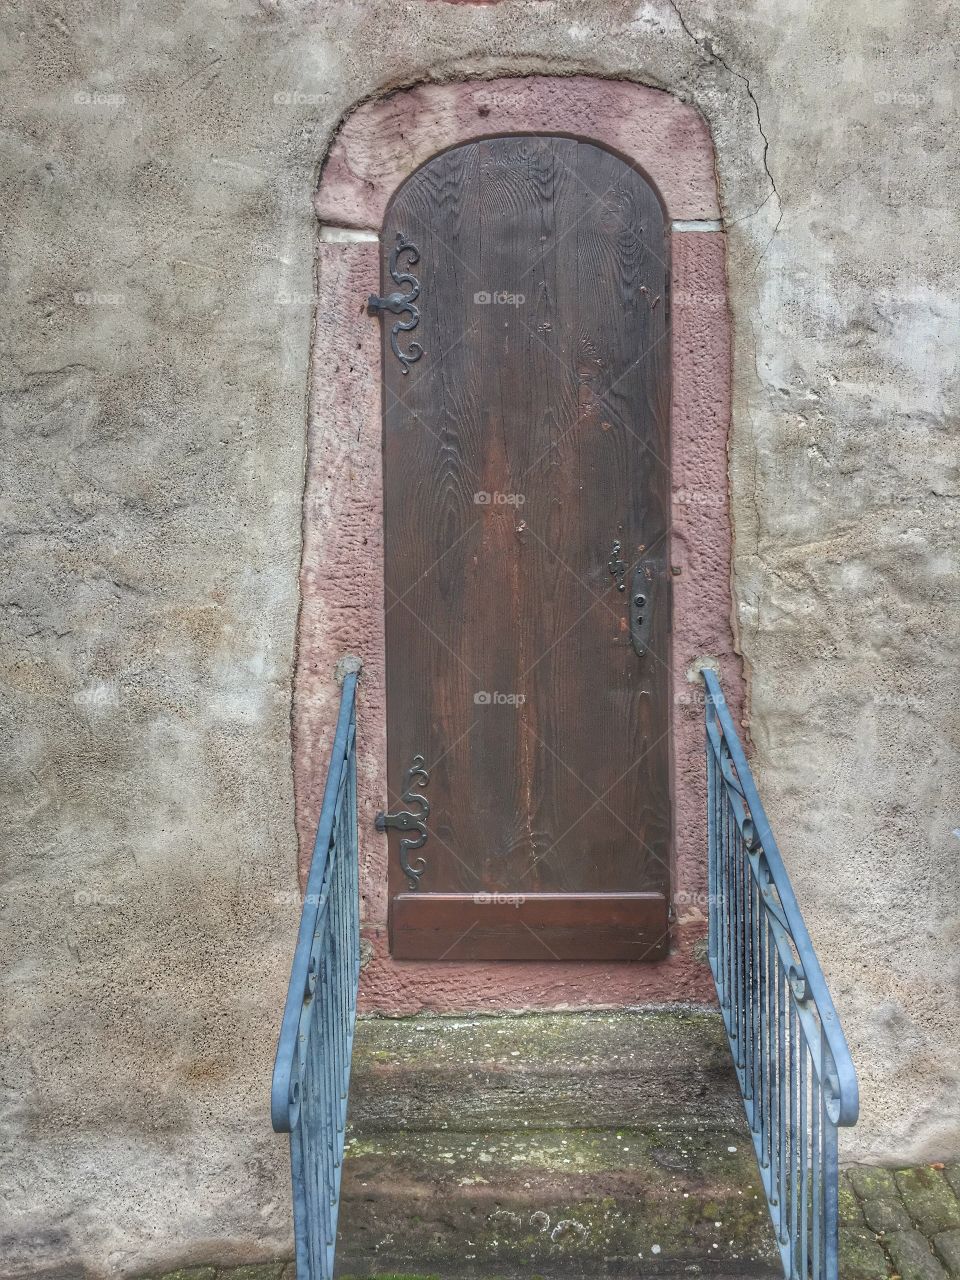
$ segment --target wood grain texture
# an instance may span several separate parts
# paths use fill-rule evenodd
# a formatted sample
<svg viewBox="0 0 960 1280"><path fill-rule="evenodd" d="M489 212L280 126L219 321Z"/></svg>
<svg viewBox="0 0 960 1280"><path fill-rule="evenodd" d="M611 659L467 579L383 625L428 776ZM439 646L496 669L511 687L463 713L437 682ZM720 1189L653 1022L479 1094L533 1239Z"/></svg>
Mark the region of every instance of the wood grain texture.
<svg viewBox="0 0 960 1280"><path fill-rule="evenodd" d="M384 333L384 499L389 809L400 808L404 773L418 752L431 772L429 833L420 895L459 893L658 894L669 899L669 437L668 267L664 221L656 196L642 176L608 151L571 138L523 136L489 139L444 152L413 175L395 196L383 228L384 259L400 231L419 247L422 358L404 376ZM637 561L654 559L662 573L648 656L639 659L630 644L627 601L607 569L614 540L621 541L629 585ZM578 956L608 956L599 927L584 920ZM393 895L407 889L394 853L390 874Z"/></svg>
<svg viewBox="0 0 960 1280"><path fill-rule="evenodd" d="M485 895L415 893L396 895L391 916L391 950L396 959L494 960L634 960L663 958L667 945L667 902L661 894L583 894Z"/></svg>

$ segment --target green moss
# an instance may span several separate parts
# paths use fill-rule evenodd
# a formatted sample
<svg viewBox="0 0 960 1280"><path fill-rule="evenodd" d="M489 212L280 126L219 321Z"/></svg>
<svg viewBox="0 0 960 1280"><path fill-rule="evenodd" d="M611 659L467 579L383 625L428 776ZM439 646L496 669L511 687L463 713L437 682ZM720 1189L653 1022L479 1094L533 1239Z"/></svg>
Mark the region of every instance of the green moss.
<svg viewBox="0 0 960 1280"><path fill-rule="evenodd" d="M839 1247L840 1274L844 1280L886 1280L890 1273L890 1267L883 1249L873 1234L866 1227L842 1227L840 1232Z"/></svg>
<svg viewBox="0 0 960 1280"><path fill-rule="evenodd" d="M191 1268L180 1269L165 1273L156 1280L215 1280L216 1274L215 1268L211 1266L200 1266Z"/></svg>
<svg viewBox="0 0 960 1280"><path fill-rule="evenodd" d="M412 1134L398 1131L353 1134L346 1143L346 1159L359 1175L367 1162L380 1168L385 1162L407 1173L429 1172L440 1177L445 1169L459 1186L485 1185L506 1172L519 1175L526 1170L569 1177L615 1171L640 1175L647 1186L663 1190L690 1178L758 1192L759 1186L751 1143L738 1131L726 1133L708 1129L677 1129L666 1126L627 1128L616 1129L523 1129L490 1134L438 1132ZM716 1216L712 1195L704 1206L707 1216Z"/></svg>
<svg viewBox="0 0 960 1280"><path fill-rule="evenodd" d="M921 1167L897 1171L895 1177L905 1208L921 1231L928 1237L940 1232L960 1228L960 1205L950 1186L940 1170L929 1167Z"/></svg>
<svg viewBox="0 0 960 1280"><path fill-rule="evenodd" d="M689 1260L708 1256L771 1261L776 1255L769 1233L765 1204L738 1197L721 1205L712 1201L710 1210L723 1216L706 1220L700 1199L677 1192L670 1200L646 1199L638 1206L634 1200L607 1196L552 1203L548 1212L542 1208L530 1214L529 1207L518 1204L494 1211L483 1225L470 1227L471 1246L479 1260L552 1260L555 1264L600 1258L649 1259L656 1256L661 1264L671 1259ZM446 1243L452 1252L457 1243L453 1238Z"/></svg>
<svg viewBox="0 0 960 1280"><path fill-rule="evenodd" d="M841 1178L838 1189L838 1200L839 1214L841 1222L848 1222L858 1225L862 1225L862 1216L860 1203L847 1182Z"/></svg>
<svg viewBox="0 0 960 1280"><path fill-rule="evenodd" d="M279 1280L286 1264L282 1262L246 1265L233 1268L221 1269L218 1274L218 1280Z"/></svg>
<svg viewBox="0 0 960 1280"><path fill-rule="evenodd" d="M891 1195L898 1196L894 1175L891 1170L875 1166L860 1165L851 1167L845 1171L844 1181L850 1185L861 1201L880 1199Z"/></svg>
<svg viewBox="0 0 960 1280"><path fill-rule="evenodd" d="M525 1062L540 1061L553 1066L558 1060L582 1062L585 1058L602 1058L609 1043L627 1044L641 1036L648 1045L665 1044L677 1048L681 1041L693 1039L700 1043L707 1040L726 1050L725 1032L718 1013L699 1010L674 1009L664 1010L498 1015L481 1014L472 1017L424 1015L394 1019L368 1015L358 1018L354 1052L354 1069L363 1069L363 1063L399 1061L412 1066L419 1062L431 1067L448 1060L458 1065L464 1061L464 1049L476 1062L486 1062L517 1053Z"/></svg>

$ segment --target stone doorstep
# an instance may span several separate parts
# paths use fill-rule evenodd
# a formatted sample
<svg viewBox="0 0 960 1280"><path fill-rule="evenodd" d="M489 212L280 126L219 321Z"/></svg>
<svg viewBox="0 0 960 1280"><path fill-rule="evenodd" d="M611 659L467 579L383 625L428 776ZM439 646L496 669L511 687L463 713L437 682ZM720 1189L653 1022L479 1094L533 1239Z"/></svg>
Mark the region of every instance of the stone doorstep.
<svg viewBox="0 0 960 1280"><path fill-rule="evenodd" d="M358 1028L338 1259L343 1276L400 1275L489 1278L682 1274L782 1275L722 1025L713 1011L677 1010L466 1018L363 1019ZM940 1227L944 1251L954 1244L943 1232L955 1222L949 1198L960 1182L957 1168L917 1174L861 1167L846 1172L841 1188L841 1275L844 1280L885 1280L895 1273L889 1246L895 1232L914 1228L911 1208L931 1230ZM931 1267L902 1280L943 1280L933 1241L925 1246ZM737 1221L736 1234L712 1225Z"/></svg>

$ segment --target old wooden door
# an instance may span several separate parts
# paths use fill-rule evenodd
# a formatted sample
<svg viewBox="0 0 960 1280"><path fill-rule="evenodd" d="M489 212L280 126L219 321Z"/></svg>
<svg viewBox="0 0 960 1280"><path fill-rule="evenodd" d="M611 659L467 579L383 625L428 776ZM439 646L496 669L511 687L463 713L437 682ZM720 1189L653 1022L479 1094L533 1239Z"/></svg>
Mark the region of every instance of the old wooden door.
<svg viewBox="0 0 960 1280"><path fill-rule="evenodd" d="M384 335L384 497L387 731L390 841L390 949L400 959L651 959L666 953L671 825L668 731L669 558L669 375L667 242L661 205L645 178L611 153L566 136L504 136L457 147L426 163L398 191L385 219L383 292L404 295L382 312Z"/></svg>

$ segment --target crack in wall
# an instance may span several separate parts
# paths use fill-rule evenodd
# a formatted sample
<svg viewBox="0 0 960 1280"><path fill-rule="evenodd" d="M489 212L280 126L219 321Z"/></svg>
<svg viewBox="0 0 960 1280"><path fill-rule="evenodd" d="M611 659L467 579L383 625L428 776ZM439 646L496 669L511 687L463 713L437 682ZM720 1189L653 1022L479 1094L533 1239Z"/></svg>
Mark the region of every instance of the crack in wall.
<svg viewBox="0 0 960 1280"><path fill-rule="evenodd" d="M777 222L758 259L757 267L763 258L779 228L783 215L783 204L769 165L769 141L764 129L758 100L747 76L732 66L715 48L709 37L699 37L691 30L676 0L669 0L682 29L699 51L708 61L720 66L729 74L742 82L753 106L758 130L763 141L762 164L771 189L766 198L749 217L755 216L773 195L777 198L778 214Z"/></svg>

